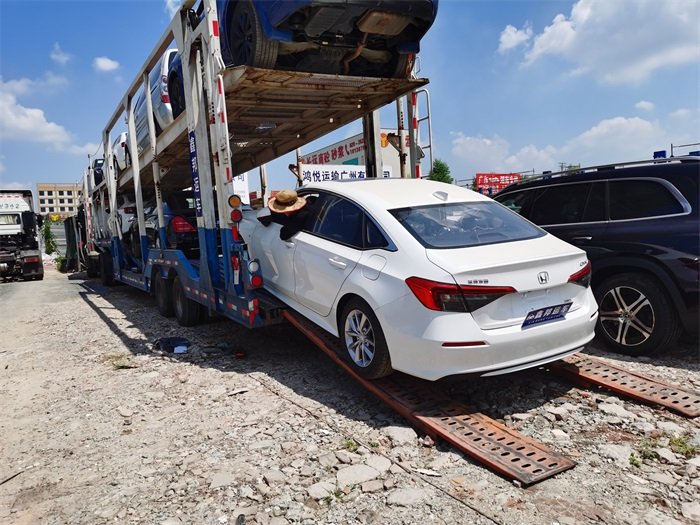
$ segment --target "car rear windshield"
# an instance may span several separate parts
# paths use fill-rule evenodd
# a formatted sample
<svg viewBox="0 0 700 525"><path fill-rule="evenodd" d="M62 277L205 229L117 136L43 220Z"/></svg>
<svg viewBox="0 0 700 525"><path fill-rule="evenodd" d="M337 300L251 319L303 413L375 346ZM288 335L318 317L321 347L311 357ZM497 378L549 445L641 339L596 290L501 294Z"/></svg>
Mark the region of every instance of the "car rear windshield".
<svg viewBox="0 0 700 525"><path fill-rule="evenodd" d="M476 246L516 241L541 237L547 233L496 202L460 202L402 208L389 211L425 248L446 249Z"/></svg>

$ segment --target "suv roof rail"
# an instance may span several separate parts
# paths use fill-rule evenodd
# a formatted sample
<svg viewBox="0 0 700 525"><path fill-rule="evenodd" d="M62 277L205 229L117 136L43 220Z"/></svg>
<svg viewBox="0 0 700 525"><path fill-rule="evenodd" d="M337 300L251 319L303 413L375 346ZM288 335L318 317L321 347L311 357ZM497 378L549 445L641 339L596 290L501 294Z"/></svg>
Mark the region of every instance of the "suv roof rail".
<svg viewBox="0 0 700 525"><path fill-rule="evenodd" d="M608 164L578 168L555 172L544 172L541 174L526 178L521 182L525 183L537 180L595 172L600 171L609 171L634 166L652 165L676 162L700 162L700 157L692 155L686 155L667 158L661 158Z"/></svg>

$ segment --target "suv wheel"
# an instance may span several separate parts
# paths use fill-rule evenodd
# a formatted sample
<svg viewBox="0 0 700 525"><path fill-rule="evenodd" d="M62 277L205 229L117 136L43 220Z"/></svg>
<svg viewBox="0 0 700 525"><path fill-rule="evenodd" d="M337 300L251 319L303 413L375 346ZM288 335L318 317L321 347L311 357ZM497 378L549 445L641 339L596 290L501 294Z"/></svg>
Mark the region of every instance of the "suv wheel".
<svg viewBox="0 0 700 525"><path fill-rule="evenodd" d="M629 273L608 278L595 288L595 295L599 305L599 319L597 327L598 336L613 350L620 353L636 356L664 351L673 345L680 336L681 328L679 320L671 301L656 280L640 273Z"/></svg>

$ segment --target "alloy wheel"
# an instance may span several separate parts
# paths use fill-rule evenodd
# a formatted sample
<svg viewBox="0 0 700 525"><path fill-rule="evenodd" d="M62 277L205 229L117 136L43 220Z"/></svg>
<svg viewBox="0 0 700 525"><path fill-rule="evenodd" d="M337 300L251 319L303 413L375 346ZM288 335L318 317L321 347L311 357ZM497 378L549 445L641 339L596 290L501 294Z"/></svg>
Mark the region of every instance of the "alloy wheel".
<svg viewBox="0 0 700 525"><path fill-rule="evenodd" d="M656 325L656 318L653 306L647 297L638 289L627 286L618 286L608 290L600 301L600 323L607 336L618 344L626 346L636 346L642 344L650 338Z"/></svg>
<svg viewBox="0 0 700 525"><path fill-rule="evenodd" d="M344 336L346 348L353 362L359 367L365 368L371 364L375 354L375 337L371 322L365 313L359 310L355 309L348 314L345 321L344 330Z"/></svg>
<svg viewBox="0 0 700 525"><path fill-rule="evenodd" d="M251 19L250 14L246 9L239 12L236 21L234 47L233 53L234 55L234 61L236 65L249 65L250 60L253 52L252 48L255 37L253 23Z"/></svg>

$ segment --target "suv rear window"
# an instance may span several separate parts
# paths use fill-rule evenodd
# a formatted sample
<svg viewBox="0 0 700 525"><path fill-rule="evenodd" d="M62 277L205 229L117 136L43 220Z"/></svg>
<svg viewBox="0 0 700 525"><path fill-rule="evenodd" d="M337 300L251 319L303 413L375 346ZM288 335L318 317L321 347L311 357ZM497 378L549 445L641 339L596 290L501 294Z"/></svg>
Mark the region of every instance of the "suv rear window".
<svg viewBox="0 0 700 525"><path fill-rule="evenodd" d="M610 216L612 220L632 219L684 213L684 209L682 205L666 187L658 182L641 180L619 180L610 182Z"/></svg>
<svg viewBox="0 0 700 525"><path fill-rule="evenodd" d="M444 204L420 206L390 210L391 214L425 247L443 249L466 247L524 240L543 236L546 232L495 202L464 202Z"/></svg>

